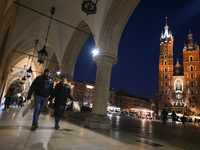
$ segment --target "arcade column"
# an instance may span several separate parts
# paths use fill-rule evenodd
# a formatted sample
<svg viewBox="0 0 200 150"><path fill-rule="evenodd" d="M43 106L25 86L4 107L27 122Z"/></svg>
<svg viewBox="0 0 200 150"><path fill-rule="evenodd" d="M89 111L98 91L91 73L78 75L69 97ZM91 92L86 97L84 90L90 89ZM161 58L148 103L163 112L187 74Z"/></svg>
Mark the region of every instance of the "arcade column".
<svg viewBox="0 0 200 150"><path fill-rule="evenodd" d="M95 89L93 105L92 112L91 116L86 118L84 124L85 127L96 129L110 129L110 121L107 116L107 105L109 93L110 84L111 72L112 66L116 64L117 60L118 59L114 57L106 54L101 54L96 56L95 56L93 60L97 64L97 68L95 84Z"/></svg>

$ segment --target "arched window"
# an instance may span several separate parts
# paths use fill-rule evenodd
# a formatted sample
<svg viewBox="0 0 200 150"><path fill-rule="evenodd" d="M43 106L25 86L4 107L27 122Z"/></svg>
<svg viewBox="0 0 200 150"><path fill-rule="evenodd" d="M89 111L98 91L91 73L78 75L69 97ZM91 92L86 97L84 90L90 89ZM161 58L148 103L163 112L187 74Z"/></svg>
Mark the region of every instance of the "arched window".
<svg viewBox="0 0 200 150"><path fill-rule="evenodd" d="M167 79L167 73L165 76L165 79Z"/></svg>
<svg viewBox="0 0 200 150"><path fill-rule="evenodd" d="M193 61L193 57L191 55L189 60L192 61Z"/></svg>
<svg viewBox="0 0 200 150"><path fill-rule="evenodd" d="M191 89L191 94L194 95L193 89L192 91Z"/></svg>
<svg viewBox="0 0 200 150"><path fill-rule="evenodd" d="M160 52L162 56L163 54L163 47L161 45Z"/></svg>
<svg viewBox="0 0 200 150"><path fill-rule="evenodd" d="M167 87L167 82L165 82L165 87Z"/></svg>
<svg viewBox="0 0 200 150"><path fill-rule="evenodd" d="M165 90L165 94L167 94L167 90Z"/></svg>
<svg viewBox="0 0 200 150"><path fill-rule="evenodd" d="M168 98L168 102L170 100L169 96Z"/></svg>
<svg viewBox="0 0 200 150"><path fill-rule="evenodd" d="M167 57L167 55L165 55L165 60Z"/></svg>
<svg viewBox="0 0 200 150"><path fill-rule="evenodd" d="M165 61L164 64L167 65L167 61Z"/></svg>
<svg viewBox="0 0 200 150"><path fill-rule="evenodd" d="M162 100L165 101L165 98L163 96Z"/></svg>
<svg viewBox="0 0 200 150"><path fill-rule="evenodd" d="M167 72L167 68L165 68L165 72Z"/></svg>
<svg viewBox="0 0 200 150"><path fill-rule="evenodd" d="M191 75L191 79L193 79L193 72Z"/></svg>
<svg viewBox="0 0 200 150"><path fill-rule="evenodd" d="M192 65L191 67L191 71L194 71L194 67Z"/></svg>
<svg viewBox="0 0 200 150"><path fill-rule="evenodd" d="M170 93L170 88L169 90L169 95Z"/></svg>

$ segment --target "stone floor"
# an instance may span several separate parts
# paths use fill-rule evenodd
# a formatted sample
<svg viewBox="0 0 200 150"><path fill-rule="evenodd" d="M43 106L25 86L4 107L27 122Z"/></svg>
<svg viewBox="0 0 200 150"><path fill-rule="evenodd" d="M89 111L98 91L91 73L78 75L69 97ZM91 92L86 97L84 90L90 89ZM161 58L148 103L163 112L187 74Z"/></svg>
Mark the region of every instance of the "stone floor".
<svg viewBox="0 0 200 150"><path fill-rule="evenodd" d="M93 130L85 128L80 123L76 122L76 120L73 116L67 119L62 119L60 123L61 129L59 130L54 130L54 119L51 115L41 114L39 120L39 128L35 131L30 131L30 127L31 125L33 112L32 110L24 117L21 116L22 112L22 109L15 107L10 107L10 109L5 111L0 110L0 150L158 150L180 150L184 148L175 147L160 140L152 140L149 138L145 138L141 136L115 130Z"/></svg>

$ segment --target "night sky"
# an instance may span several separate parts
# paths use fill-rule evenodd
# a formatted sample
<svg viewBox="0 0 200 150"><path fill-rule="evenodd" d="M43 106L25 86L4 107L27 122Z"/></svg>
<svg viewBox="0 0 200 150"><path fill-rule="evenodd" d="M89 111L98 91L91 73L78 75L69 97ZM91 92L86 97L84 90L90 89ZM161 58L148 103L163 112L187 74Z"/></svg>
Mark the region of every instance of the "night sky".
<svg viewBox="0 0 200 150"><path fill-rule="evenodd" d="M200 0L141 0L129 20L124 30L119 44L118 53L118 63L113 66L112 70L110 87L117 91L121 85L131 94L147 98L152 98L156 96L156 91L158 88L158 81L159 49L159 39L162 31L164 31L164 27L166 23L165 17L168 17L167 23L174 37L174 66L176 63L178 57L179 63L183 65L182 53L184 42L188 43L187 42L189 31L190 29L193 36L194 41L200 46ZM92 35L87 40L82 49L78 58L75 68L74 75L74 79L80 79L84 81L88 81L95 84L96 70L96 65L93 61L91 52L95 45Z"/></svg>

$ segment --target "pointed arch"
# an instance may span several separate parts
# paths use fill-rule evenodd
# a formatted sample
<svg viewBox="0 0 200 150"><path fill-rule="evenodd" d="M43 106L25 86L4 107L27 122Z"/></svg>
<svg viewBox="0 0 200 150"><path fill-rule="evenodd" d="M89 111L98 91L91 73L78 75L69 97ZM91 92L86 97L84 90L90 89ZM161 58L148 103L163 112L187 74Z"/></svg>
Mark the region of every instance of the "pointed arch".
<svg viewBox="0 0 200 150"><path fill-rule="evenodd" d="M89 35L84 33L77 30L75 30L71 38L70 39L69 43L65 51L62 59L60 68L61 72L62 73L66 74L70 79L70 77L72 78L73 76L75 65L79 54L85 42L89 36ZM81 21L78 25L77 28L89 33L91 33L91 31L89 27L86 23L85 21Z"/></svg>

